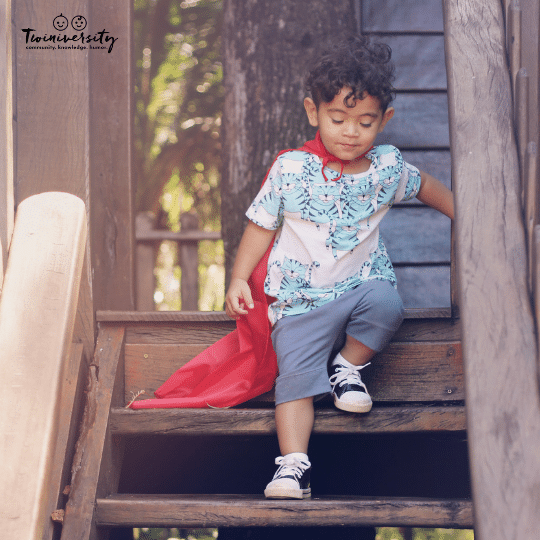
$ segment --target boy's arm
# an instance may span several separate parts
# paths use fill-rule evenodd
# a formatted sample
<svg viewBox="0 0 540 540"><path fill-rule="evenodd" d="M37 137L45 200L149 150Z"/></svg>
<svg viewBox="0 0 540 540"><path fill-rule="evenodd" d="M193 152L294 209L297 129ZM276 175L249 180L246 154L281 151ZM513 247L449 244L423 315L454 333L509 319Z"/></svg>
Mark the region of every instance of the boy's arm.
<svg viewBox="0 0 540 540"><path fill-rule="evenodd" d="M417 196L420 201L433 208L441 212L452 219L454 219L454 202L452 192L443 184L432 176L420 170L421 178L421 186Z"/></svg>
<svg viewBox="0 0 540 540"><path fill-rule="evenodd" d="M273 239L276 231L265 229L250 221L247 226L242 237L238 250L232 272L231 281L229 288L226 295L226 312L229 317L234 318L248 313L244 306L252 308L253 306L251 291L247 282L257 264L265 253Z"/></svg>

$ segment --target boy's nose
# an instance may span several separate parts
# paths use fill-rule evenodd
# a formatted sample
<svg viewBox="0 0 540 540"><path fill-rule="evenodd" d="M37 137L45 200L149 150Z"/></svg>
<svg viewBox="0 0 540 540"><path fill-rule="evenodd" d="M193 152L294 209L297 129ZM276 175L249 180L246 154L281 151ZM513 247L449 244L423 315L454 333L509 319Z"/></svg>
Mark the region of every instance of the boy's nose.
<svg viewBox="0 0 540 540"><path fill-rule="evenodd" d="M355 122L348 122L345 127L345 134L349 136L353 137L357 136L359 131L357 126Z"/></svg>

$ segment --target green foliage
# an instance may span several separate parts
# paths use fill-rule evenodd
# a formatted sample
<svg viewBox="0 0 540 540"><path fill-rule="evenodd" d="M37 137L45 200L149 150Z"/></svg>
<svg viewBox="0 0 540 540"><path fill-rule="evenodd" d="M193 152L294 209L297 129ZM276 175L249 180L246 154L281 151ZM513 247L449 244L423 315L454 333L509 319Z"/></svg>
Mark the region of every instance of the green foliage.
<svg viewBox="0 0 540 540"><path fill-rule="evenodd" d="M134 534L134 540L174 540L178 539L191 540L213 540L220 537L217 529L189 529L185 530L173 529L157 529L135 529ZM413 540L474 540L474 534L472 530L447 529L420 529L415 528L413 531ZM403 540L403 536L397 528L384 527L377 530L376 540Z"/></svg>
<svg viewBox="0 0 540 540"><path fill-rule="evenodd" d="M471 530L449 529L443 529L439 528L427 529L413 528L412 540L474 540L474 532ZM404 540L398 528L392 528L386 527L377 529L376 540Z"/></svg>
<svg viewBox="0 0 540 540"><path fill-rule="evenodd" d="M186 212L197 213L202 230L213 231L219 230L221 226L219 177L220 157L220 131L223 97L221 53L222 0L135 0L134 14L135 88L135 165L137 181L136 200L136 211L152 211L157 218L157 228L179 231L179 214ZM223 247L221 242L205 242L199 247L200 271L200 310L223 309ZM181 309L178 291L181 270L177 264L176 244L164 242L159 248L156 272L158 309Z"/></svg>
<svg viewBox="0 0 540 540"><path fill-rule="evenodd" d="M159 199L165 185L175 176L180 179L182 193L199 211L199 204L203 207L201 217L215 218L216 210L219 206L218 172L219 168L219 130L223 100L222 69L220 58L221 34L221 0L187 0L180 3L170 0L135 0L134 44L136 61L135 92L135 118L136 164L138 176L137 210L159 210Z"/></svg>
<svg viewBox="0 0 540 540"><path fill-rule="evenodd" d="M215 540L217 537L217 529L177 529L143 528L134 530L134 540L175 540L179 539L186 540Z"/></svg>

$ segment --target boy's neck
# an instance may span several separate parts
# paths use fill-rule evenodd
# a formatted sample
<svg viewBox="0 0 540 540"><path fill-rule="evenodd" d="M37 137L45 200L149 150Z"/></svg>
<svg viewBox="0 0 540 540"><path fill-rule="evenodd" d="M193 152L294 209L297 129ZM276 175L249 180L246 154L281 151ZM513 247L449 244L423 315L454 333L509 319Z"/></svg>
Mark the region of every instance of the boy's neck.
<svg viewBox="0 0 540 540"><path fill-rule="evenodd" d="M349 161L344 161L337 158L335 162L331 160L326 164L329 168L337 172L341 172L341 165L343 162L343 174L356 174L363 173L368 171L371 165L371 160L366 157L367 153L374 147L372 147L353 160Z"/></svg>
<svg viewBox="0 0 540 540"><path fill-rule="evenodd" d="M314 153L322 159L323 167L322 173L325 181L329 180L324 173L324 169L327 165L331 169L339 173L338 177L331 180L338 181L343 173L350 174L356 174L365 172L369 169L371 162L366 156L373 146L361 155L350 161L346 161L334 156L327 150L322 141L319 130L317 132L315 139L306 143L301 149Z"/></svg>

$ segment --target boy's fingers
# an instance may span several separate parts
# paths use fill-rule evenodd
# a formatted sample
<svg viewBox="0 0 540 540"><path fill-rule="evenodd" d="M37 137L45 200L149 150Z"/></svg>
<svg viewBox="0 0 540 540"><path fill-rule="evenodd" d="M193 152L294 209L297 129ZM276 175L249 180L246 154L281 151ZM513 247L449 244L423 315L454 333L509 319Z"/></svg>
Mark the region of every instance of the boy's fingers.
<svg viewBox="0 0 540 540"><path fill-rule="evenodd" d="M247 312L244 308L244 304L239 300L241 299L237 297L233 297L230 301L227 306L227 313L230 317L234 318L239 315L247 314Z"/></svg>
<svg viewBox="0 0 540 540"><path fill-rule="evenodd" d="M253 309L254 305L253 301L249 287L243 293L243 298L248 308Z"/></svg>

